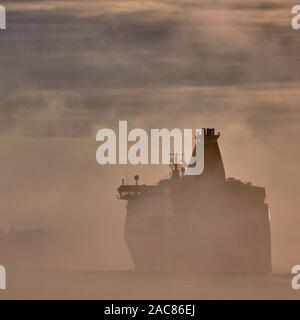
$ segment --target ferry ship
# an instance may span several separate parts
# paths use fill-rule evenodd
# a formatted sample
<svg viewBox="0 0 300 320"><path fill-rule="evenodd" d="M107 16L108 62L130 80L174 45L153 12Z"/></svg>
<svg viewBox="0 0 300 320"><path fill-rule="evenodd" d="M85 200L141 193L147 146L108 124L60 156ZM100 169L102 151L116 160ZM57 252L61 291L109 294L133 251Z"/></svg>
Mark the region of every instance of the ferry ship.
<svg viewBox="0 0 300 320"><path fill-rule="evenodd" d="M173 160L170 165L171 172L170 178L161 180L155 185L140 185L139 176L135 176L135 184L125 184L124 179L118 189L118 199L127 201L127 211L125 231L125 238L135 266L136 270L185 270L204 273L271 273L271 249L270 216L266 199L265 188L242 182L234 178L226 178L224 167L218 143L219 133L215 134L215 129L203 129L204 137L204 170L200 175L190 176L185 174L185 167Z"/></svg>

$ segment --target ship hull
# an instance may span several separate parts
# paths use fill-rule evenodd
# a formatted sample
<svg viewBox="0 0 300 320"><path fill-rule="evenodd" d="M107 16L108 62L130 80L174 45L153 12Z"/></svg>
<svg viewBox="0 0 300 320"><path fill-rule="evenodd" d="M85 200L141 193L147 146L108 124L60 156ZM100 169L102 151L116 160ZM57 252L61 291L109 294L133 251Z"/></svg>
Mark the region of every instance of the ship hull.
<svg viewBox="0 0 300 320"><path fill-rule="evenodd" d="M152 269L185 270L207 273L271 273L271 244L270 225L268 208L261 195L263 188L253 190L248 187L236 187L234 191L231 185L225 185L215 188L213 192L207 188L199 192L199 188L172 189L164 192L164 197L151 196L144 198L129 201L127 211L127 217L125 229L125 238L136 269Z"/></svg>

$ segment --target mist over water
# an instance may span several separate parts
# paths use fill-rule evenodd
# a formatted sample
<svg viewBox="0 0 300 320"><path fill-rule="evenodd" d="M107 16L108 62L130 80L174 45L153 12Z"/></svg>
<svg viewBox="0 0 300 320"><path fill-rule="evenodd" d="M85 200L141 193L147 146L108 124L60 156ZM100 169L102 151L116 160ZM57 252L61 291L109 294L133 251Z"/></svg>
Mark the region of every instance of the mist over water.
<svg viewBox="0 0 300 320"><path fill-rule="evenodd" d="M96 163L95 154L97 143L88 139L2 139L0 144L3 152L1 168L5 168L2 174L2 213L2 228L8 229L12 226L18 229L41 227L47 229L60 231L61 244L51 249L58 251L44 253L43 258L49 254L49 265L66 268L102 270L107 269L132 269L133 265L123 238L125 224L126 210L125 202L116 199L116 189L121 183L122 178L130 178L129 182L134 183L133 176L138 173L142 183L152 184L169 175L167 166L101 166ZM229 136L223 134L219 142L226 170L227 177L234 177L246 181L251 181L254 185L265 186L267 191L267 201L270 206L271 216L273 264L274 271L283 271L288 272L291 264L298 260L297 249L298 238L297 193L292 177L297 180L296 168L281 162L279 155L282 151L277 149L277 159L275 145L272 158L266 158L267 150L256 142L246 147L242 131L238 138L229 132Z"/></svg>

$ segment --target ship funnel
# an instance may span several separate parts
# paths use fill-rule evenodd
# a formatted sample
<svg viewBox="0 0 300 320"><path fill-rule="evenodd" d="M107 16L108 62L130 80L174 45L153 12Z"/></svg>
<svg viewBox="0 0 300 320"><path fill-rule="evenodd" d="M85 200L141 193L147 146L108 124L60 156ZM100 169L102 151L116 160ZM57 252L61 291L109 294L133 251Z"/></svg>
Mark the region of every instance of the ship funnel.
<svg viewBox="0 0 300 320"><path fill-rule="evenodd" d="M221 133L215 134L215 128L202 128L202 138L204 142L204 148L203 152L204 156L203 162L204 166L203 170L198 174L196 175L203 176L208 178L221 180L225 180L225 171L220 150L218 144L218 139ZM193 158L191 161L192 163L188 166L187 171L187 175L194 175L196 174L190 174L193 167L197 166L195 159L196 156L201 160L200 156L201 152L196 152L201 146L200 140L196 137L196 143L193 152Z"/></svg>

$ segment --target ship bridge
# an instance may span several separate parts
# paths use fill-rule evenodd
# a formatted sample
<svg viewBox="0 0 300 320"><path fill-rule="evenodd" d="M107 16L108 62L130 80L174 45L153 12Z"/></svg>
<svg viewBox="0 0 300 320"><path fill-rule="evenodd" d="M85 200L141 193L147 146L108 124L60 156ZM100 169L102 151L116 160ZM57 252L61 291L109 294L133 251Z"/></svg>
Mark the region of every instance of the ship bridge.
<svg viewBox="0 0 300 320"><path fill-rule="evenodd" d="M117 194L117 199L124 200L128 200L136 197L141 196L142 192L143 186L137 185L128 185L122 184L117 190L119 194L118 196Z"/></svg>

